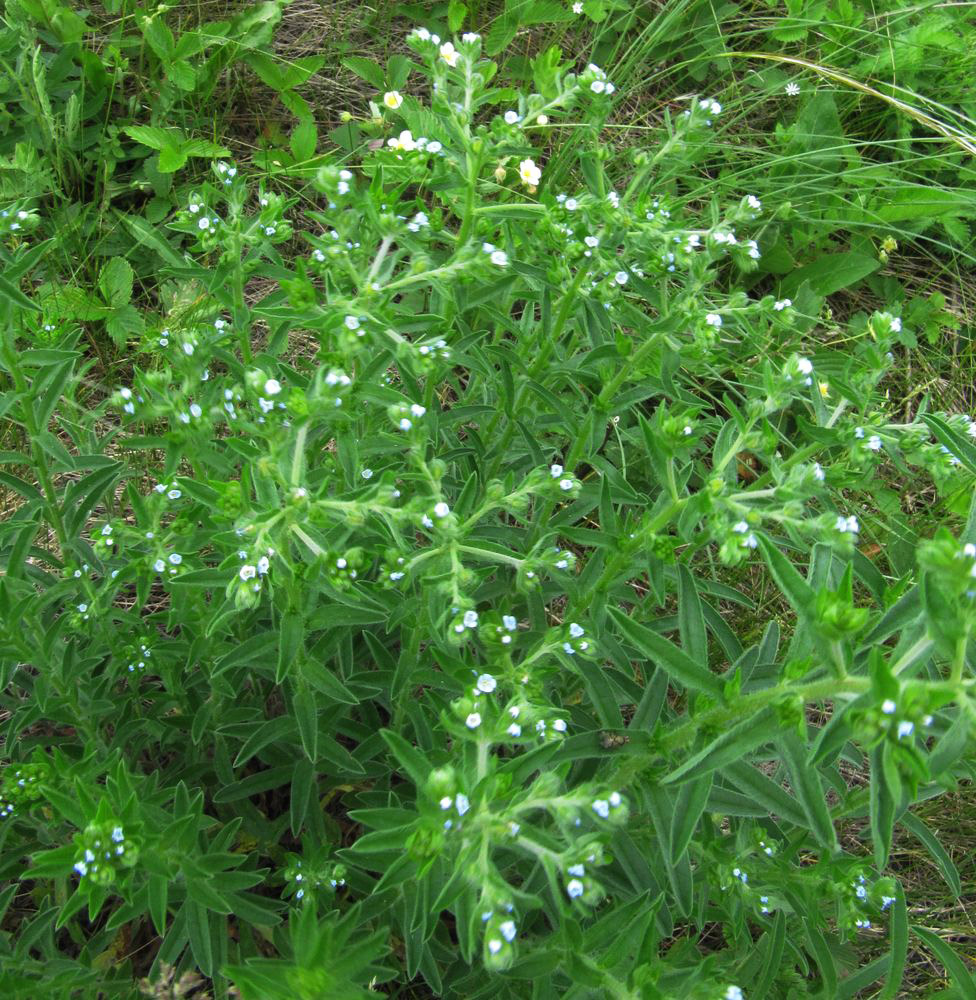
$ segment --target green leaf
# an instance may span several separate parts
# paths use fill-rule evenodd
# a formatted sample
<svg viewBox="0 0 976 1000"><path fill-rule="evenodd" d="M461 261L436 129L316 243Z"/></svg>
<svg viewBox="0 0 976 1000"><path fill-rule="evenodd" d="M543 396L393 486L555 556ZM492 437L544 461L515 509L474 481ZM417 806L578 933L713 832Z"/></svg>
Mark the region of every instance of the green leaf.
<svg viewBox="0 0 976 1000"><path fill-rule="evenodd" d="M782 295L793 296L805 280L816 295L827 296L855 284L880 268L881 263L877 258L857 253L841 253L822 256L812 263L800 268L792 273L782 281L780 291Z"/></svg>
<svg viewBox="0 0 976 1000"><path fill-rule="evenodd" d="M300 683L296 686L292 702L292 711L298 726L299 734L304 752L309 761L314 764L318 760L319 744L318 709L316 692L307 685Z"/></svg>
<svg viewBox="0 0 976 1000"><path fill-rule="evenodd" d="M804 745L794 731L780 733L778 743L790 773L790 782L807 817L807 824L821 845L833 855L839 850L836 831L826 803L819 773L809 760Z"/></svg>
<svg viewBox="0 0 976 1000"><path fill-rule="evenodd" d="M131 138L141 144L158 151L177 147L183 142L185 137L180 129L166 129L156 126L135 125L123 127L123 131Z"/></svg>
<svg viewBox="0 0 976 1000"><path fill-rule="evenodd" d="M803 577L783 554L773 541L762 534L757 534L759 546L776 584L795 610L803 617L807 617L814 604L815 598L814 592Z"/></svg>
<svg viewBox="0 0 976 1000"><path fill-rule="evenodd" d="M723 685L720 679L709 671L705 665L698 663L667 639L634 621L617 608L608 608L609 614L627 640L641 652L648 656L674 679L689 689L707 693L718 702L723 698Z"/></svg>
<svg viewBox="0 0 976 1000"><path fill-rule="evenodd" d="M0 275L0 298L17 307L31 311L37 312L41 312L41 307L35 303L2 275Z"/></svg>
<svg viewBox="0 0 976 1000"><path fill-rule="evenodd" d="M294 129L290 138L290 148L294 157L297 162L309 160L314 156L317 144L317 131L314 121L310 118L303 121Z"/></svg>
<svg viewBox="0 0 976 1000"><path fill-rule="evenodd" d="M898 804L888 784L884 762L885 742L870 751L871 768L870 773L869 807L871 830L875 861L879 868L884 868L887 864L892 842L896 810Z"/></svg>
<svg viewBox="0 0 976 1000"><path fill-rule="evenodd" d="M676 784L696 779L743 757L752 750L775 737L777 716L774 706L767 706L754 715L744 719L724 732L662 779L662 784Z"/></svg>
<svg viewBox="0 0 976 1000"><path fill-rule="evenodd" d="M398 734L392 730L382 729L379 733L397 761L407 773L419 790L423 788L431 771L431 767L421 753Z"/></svg>
<svg viewBox="0 0 976 1000"><path fill-rule="evenodd" d="M894 1000L898 996L905 970L908 942L908 920L904 892L900 884L896 884L895 893L895 901L891 908L890 933L890 951L891 959L884 987L878 995L878 1000Z"/></svg>
<svg viewBox="0 0 976 1000"><path fill-rule="evenodd" d="M963 961L955 952L951 946L940 938L934 933L920 926L912 925L911 930L935 955L945 968L961 1000L976 1000L976 982Z"/></svg>
<svg viewBox="0 0 976 1000"><path fill-rule="evenodd" d="M285 678L292 670L296 661L300 657L304 641L305 627L302 615L298 612L289 612L282 616L279 632L279 648L275 680L275 684L281 684Z"/></svg>
<svg viewBox="0 0 976 1000"><path fill-rule="evenodd" d="M170 173L175 172L180 169L185 165L187 158L187 154L182 147L166 147L158 154L158 170L162 173Z"/></svg>
<svg viewBox="0 0 976 1000"><path fill-rule="evenodd" d="M385 74L382 68L373 61L364 57L352 56L342 59L342 65L367 82L378 91L385 91Z"/></svg>
<svg viewBox="0 0 976 1000"><path fill-rule="evenodd" d="M133 283L133 271L131 266L124 258L114 257L107 261L102 267L99 274L99 287L103 296L108 303L114 307L122 306L128 303L132 297Z"/></svg>

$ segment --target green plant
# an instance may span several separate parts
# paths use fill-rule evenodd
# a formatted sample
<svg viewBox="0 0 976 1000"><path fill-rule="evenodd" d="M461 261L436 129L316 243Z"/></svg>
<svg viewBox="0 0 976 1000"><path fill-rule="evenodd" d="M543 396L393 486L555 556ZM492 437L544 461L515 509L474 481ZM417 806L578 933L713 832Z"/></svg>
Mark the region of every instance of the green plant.
<svg viewBox="0 0 976 1000"><path fill-rule="evenodd" d="M886 869L896 824L914 825L910 808L972 774L975 424L962 414L921 412L908 423L893 412L884 385L908 328L890 311L863 312L841 326L819 324L824 299L864 263L830 257L765 294L748 294L778 211L746 190L689 207L667 192L697 169L724 110L714 98L695 97L633 154L625 182L612 182L604 129L615 87L595 64L573 73L552 59L536 63L537 94L500 89L476 33L446 42L421 29L408 38L418 66L391 97L361 162L326 164L314 177L320 203L308 212L221 160L168 221L198 258L165 262L181 307L145 326L130 380L83 409L70 406L88 367L71 314L49 315L43 244L6 232L0 295L6 418L19 445L4 453L1 482L22 500L0 529L0 614L11 623L0 645L4 741L2 863L19 933L0 935L7 996L65 987L80 995L127 995L138 971L124 952L140 935L156 944L148 988L200 970L219 996L344 999L423 980L435 995L648 998L849 996L883 979L880 996L897 995L912 932L904 890ZM959 512L900 567L858 547L887 528L870 494L882 465L928 478ZM746 568L776 594L777 613L754 642L729 624L753 599L727 581ZM568 123L582 183L566 190L548 179ZM106 309L128 306L127 271L111 263L99 287ZM966 990L956 955L921 927L918 935ZM858 934L882 944L881 956L851 971ZM255 277L279 283L257 302L246 291ZM950 879L955 868L933 838L926 843ZM29 766L31 791L11 794Z"/></svg>

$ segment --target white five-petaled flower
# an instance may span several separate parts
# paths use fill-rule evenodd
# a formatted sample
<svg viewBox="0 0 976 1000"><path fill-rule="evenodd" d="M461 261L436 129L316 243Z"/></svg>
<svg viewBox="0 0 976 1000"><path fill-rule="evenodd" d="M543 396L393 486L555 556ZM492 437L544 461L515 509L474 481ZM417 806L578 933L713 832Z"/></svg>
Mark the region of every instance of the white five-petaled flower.
<svg viewBox="0 0 976 1000"><path fill-rule="evenodd" d="M504 121L509 125L515 125L520 121L520 117L517 111L513 110L507 110L504 115Z"/></svg>
<svg viewBox="0 0 976 1000"><path fill-rule="evenodd" d="M707 325L717 329L722 326L722 317L718 314L714 313L710 313L705 316L705 321Z"/></svg>
<svg viewBox="0 0 976 1000"><path fill-rule="evenodd" d="M476 729L481 723L481 715L477 712L472 712L467 717L465 721L467 728L472 729Z"/></svg>
<svg viewBox="0 0 976 1000"><path fill-rule="evenodd" d="M812 373L813 369L812 363L806 357L802 357L797 360L797 367L801 374L808 375Z"/></svg>
<svg viewBox="0 0 976 1000"><path fill-rule="evenodd" d="M393 149L403 152L409 152L415 150L417 146L410 130L402 130L398 137L391 137L388 141L388 146Z"/></svg>
<svg viewBox="0 0 976 1000"><path fill-rule="evenodd" d="M608 818L610 809L609 802L604 799L597 799L592 804L593 811L602 818Z"/></svg>
<svg viewBox="0 0 976 1000"><path fill-rule="evenodd" d="M491 674L483 673L477 678L476 685L477 689L483 693L491 693L497 688L497 681Z"/></svg>
<svg viewBox="0 0 976 1000"><path fill-rule="evenodd" d="M433 509L433 513L439 518L447 517L450 512L450 509L447 503L441 501L436 504Z"/></svg>
<svg viewBox="0 0 976 1000"><path fill-rule="evenodd" d="M914 723L906 720L899 723L897 729L897 738L901 739L911 735L914 730Z"/></svg>
<svg viewBox="0 0 976 1000"><path fill-rule="evenodd" d="M581 0L577 0L577 2L574 2L572 6L572 10L574 14L578 15L583 13L583 4Z"/></svg>
<svg viewBox="0 0 976 1000"><path fill-rule="evenodd" d="M281 392L282 387L279 381L275 379L268 379L264 385L264 391L267 396L274 396Z"/></svg>
<svg viewBox="0 0 976 1000"><path fill-rule="evenodd" d="M242 566L239 572L239 576L242 581L246 581L254 578L257 574L257 570L255 566L247 564Z"/></svg>
<svg viewBox="0 0 976 1000"><path fill-rule="evenodd" d="M400 108L403 102L403 97L399 92L394 90L385 93L383 97L383 104L388 108L392 110L396 110Z"/></svg>
<svg viewBox="0 0 976 1000"><path fill-rule="evenodd" d="M584 884L578 879L573 877L566 885L567 893L572 900L579 897L584 893Z"/></svg>
<svg viewBox="0 0 976 1000"><path fill-rule="evenodd" d="M460 54L455 48L452 43L448 41L441 45L439 49L439 55L447 65L454 68L457 64Z"/></svg>
<svg viewBox="0 0 976 1000"><path fill-rule="evenodd" d="M773 307L775 311L782 311L788 307L792 306L792 301L787 298L775 301Z"/></svg>
<svg viewBox="0 0 976 1000"><path fill-rule="evenodd" d="M490 259L493 264L500 267L504 267L508 265L509 261L508 254L504 251L495 249L490 254Z"/></svg>
<svg viewBox="0 0 976 1000"><path fill-rule="evenodd" d="M525 186L535 187L540 183L541 177L541 170L530 157L520 162L519 167L519 176Z"/></svg>
<svg viewBox="0 0 976 1000"><path fill-rule="evenodd" d="M574 638L578 638L585 634L585 629L575 622L571 622L569 626L569 634Z"/></svg>

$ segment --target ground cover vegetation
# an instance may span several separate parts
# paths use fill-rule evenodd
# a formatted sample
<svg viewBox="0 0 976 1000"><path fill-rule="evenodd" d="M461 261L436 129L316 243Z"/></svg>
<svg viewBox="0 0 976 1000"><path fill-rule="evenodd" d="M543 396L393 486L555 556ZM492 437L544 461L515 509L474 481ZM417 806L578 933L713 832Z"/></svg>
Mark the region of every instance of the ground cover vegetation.
<svg viewBox="0 0 976 1000"><path fill-rule="evenodd" d="M4 514L0 529L0 988L7 997L500 998L976 997L972 958L976 527L972 328L976 46L967 4L526 2L357 5L294 3L163 5L7 0L0 23L0 477Z"/></svg>

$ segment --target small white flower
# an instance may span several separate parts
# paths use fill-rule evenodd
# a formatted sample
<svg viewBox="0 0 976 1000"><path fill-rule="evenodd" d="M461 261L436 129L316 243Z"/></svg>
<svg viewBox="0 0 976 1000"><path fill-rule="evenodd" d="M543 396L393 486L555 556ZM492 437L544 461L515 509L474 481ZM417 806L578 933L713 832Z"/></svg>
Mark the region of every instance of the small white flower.
<svg viewBox="0 0 976 1000"><path fill-rule="evenodd" d="M781 300L777 300L774 304L773 308L777 311L782 311L788 307L792 306L792 301L787 298Z"/></svg>
<svg viewBox="0 0 976 1000"><path fill-rule="evenodd" d="M460 54L455 48L451 42L445 42L439 49L439 54L442 60L450 67L456 67Z"/></svg>
<svg viewBox="0 0 976 1000"><path fill-rule="evenodd" d="M473 610L464 611L463 619L462 620L465 627L469 629L473 629L478 627L478 623L479 617L477 612Z"/></svg>
<svg viewBox="0 0 976 1000"><path fill-rule="evenodd" d="M555 719L552 723L552 727L555 731L560 732L566 732L567 728L567 724L565 720L561 719Z"/></svg>
<svg viewBox="0 0 976 1000"><path fill-rule="evenodd" d="M509 125L517 124L520 120L519 114L515 110L510 110L504 113L504 121Z"/></svg>
<svg viewBox="0 0 976 1000"><path fill-rule="evenodd" d="M585 629L573 621L569 626L569 633L574 638L578 638L584 635Z"/></svg>
<svg viewBox="0 0 976 1000"><path fill-rule="evenodd" d="M563 466L558 464L552 464L550 467L550 474L552 478L558 478L562 476L564 471Z"/></svg>
<svg viewBox="0 0 976 1000"><path fill-rule="evenodd" d="M800 87L795 81L791 81L786 84L785 89L787 96L794 97L799 95L800 91Z"/></svg>
<svg viewBox="0 0 976 1000"><path fill-rule="evenodd" d="M510 942L516 937L517 929L515 922L511 920L508 920L499 925L499 931L506 940Z"/></svg>
<svg viewBox="0 0 976 1000"><path fill-rule="evenodd" d="M158 573L164 572L166 568L166 565L163 559L157 559L153 565L154 570Z"/></svg>
<svg viewBox="0 0 976 1000"><path fill-rule="evenodd" d="M405 431L409 431L412 427L412 422L407 418L405 417L400 420L398 425L401 430Z"/></svg>
<svg viewBox="0 0 976 1000"><path fill-rule="evenodd" d="M383 101L384 105L391 110L395 110L399 109L403 102L403 96L397 91L389 91L384 94Z"/></svg>
<svg viewBox="0 0 976 1000"><path fill-rule="evenodd" d="M168 558L170 563L174 565L178 565L182 563L182 555L174 552L170 554Z"/></svg>
<svg viewBox="0 0 976 1000"><path fill-rule="evenodd" d="M433 509L433 514L439 518L447 517L450 512L450 508L445 502L441 501L436 504Z"/></svg>
<svg viewBox="0 0 976 1000"><path fill-rule="evenodd" d="M279 394L282 388L280 383L275 379L268 379L264 385L264 391L266 395L271 396Z"/></svg>
<svg viewBox="0 0 976 1000"><path fill-rule="evenodd" d="M516 723L512 723L507 730L508 734L514 738L520 737L522 730L520 725Z"/></svg>
<svg viewBox="0 0 976 1000"><path fill-rule="evenodd" d="M570 898L573 899L580 897L584 891L584 884L578 879L574 878L569 881L566 886L567 892Z"/></svg>
<svg viewBox="0 0 976 1000"><path fill-rule="evenodd" d="M572 10L574 14L579 15L583 13L583 4L580 0L578 0L572 4Z"/></svg>
<svg viewBox="0 0 976 1000"><path fill-rule="evenodd" d="M239 572L239 576L242 581L246 581L252 579L256 576L257 570L255 566L249 564L242 566Z"/></svg>
<svg viewBox="0 0 976 1000"><path fill-rule="evenodd" d="M465 723L468 729L476 729L481 723L481 715L477 712L472 712L467 717Z"/></svg>
<svg viewBox="0 0 976 1000"><path fill-rule="evenodd" d="M525 185L533 187L537 186L540 182L541 178L541 170L532 159L528 158L520 162L519 167L519 174L520 178Z"/></svg>
<svg viewBox="0 0 976 1000"><path fill-rule="evenodd" d="M503 945L502 941L496 938L493 938L488 940L488 949L491 954L497 954L502 949Z"/></svg>
<svg viewBox="0 0 976 1000"><path fill-rule="evenodd" d="M409 152L416 149L416 143L410 130L403 130L396 139L391 137L388 141L388 146L393 149L403 152Z"/></svg>
<svg viewBox="0 0 976 1000"><path fill-rule="evenodd" d="M617 272L614 276L614 280L618 285L622 286L627 283L628 277L627 273L621 270Z"/></svg>
<svg viewBox="0 0 976 1000"><path fill-rule="evenodd" d="M569 198L565 200L564 204L567 211L575 211L578 207L578 203L576 199L572 198Z"/></svg>
<svg viewBox="0 0 976 1000"><path fill-rule="evenodd" d="M198 228L201 230L206 230L210 228L210 219L205 216L198 219Z"/></svg>
<svg viewBox="0 0 976 1000"><path fill-rule="evenodd" d="M590 84L590 88L593 93L602 94L606 88L606 83L601 80L595 80Z"/></svg>
<svg viewBox="0 0 976 1000"><path fill-rule="evenodd" d="M718 314L710 313L705 316L705 321L707 325L717 329L722 326L722 317Z"/></svg>
<svg viewBox="0 0 976 1000"><path fill-rule="evenodd" d="M899 723L897 729L897 738L900 739L911 735L914 730L914 723L906 720Z"/></svg>
<svg viewBox="0 0 976 1000"><path fill-rule="evenodd" d="M813 369L812 363L806 357L800 357L797 362L797 367L801 374L805 375L809 375L812 373Z"/></svg>
<svg viewBox="0 0 976 1000"><path fill-rule="evenodd" d="M510 261L506 252L501 250L494 250L490 255L491 262L497 266L502 267L507 266Z"/></svg>
<svg viewBox="0 0 976 1000"><path fill-rule="evenodd" d="M882 450L882 439L876 434L870 436L867 440L866 444L869 449L876 452Z"/></svg>
<svg viewBox="0 0 976 1000"><path fill-rule="evenodd" d="M458 814L463 816L470 809L470 802L467 796L462 793L458 793L455 798L455 804Z"/></svg>
<svg viewBox="0 0 976 1000"><path fill-rule="evenodd" d="M477 679L476 686L480 692L487 693L491 693L497 688L497 681L491 674L483 673Z"/></svg>
<svg viewBox="0 0 976 1000"><path fill-rule="evenodd" d="M730 985L724 995L724 1000L744 1000L742 991L738 986Z"/></svg>
<svg viewBox="0 0 976 1000"><path fill-rule="evenodd" d="M262 556L257 562L257 574L263 576L269 571L270 562L267 556Z"/></svg>
<svg viewBox="0 0 976 1000"><path fill-rule="evenodd" d="M479 41L481 36L477 33L473 32L467 32L462 35L462 41L469 44Z"/></svg>
<svg viewBox="0 0 976 1000"><path fill-rule="evenodd" d="M608 818L609 814L609 803L603 799L597 799L592 804L593 811L602 818Z"/></svg>

